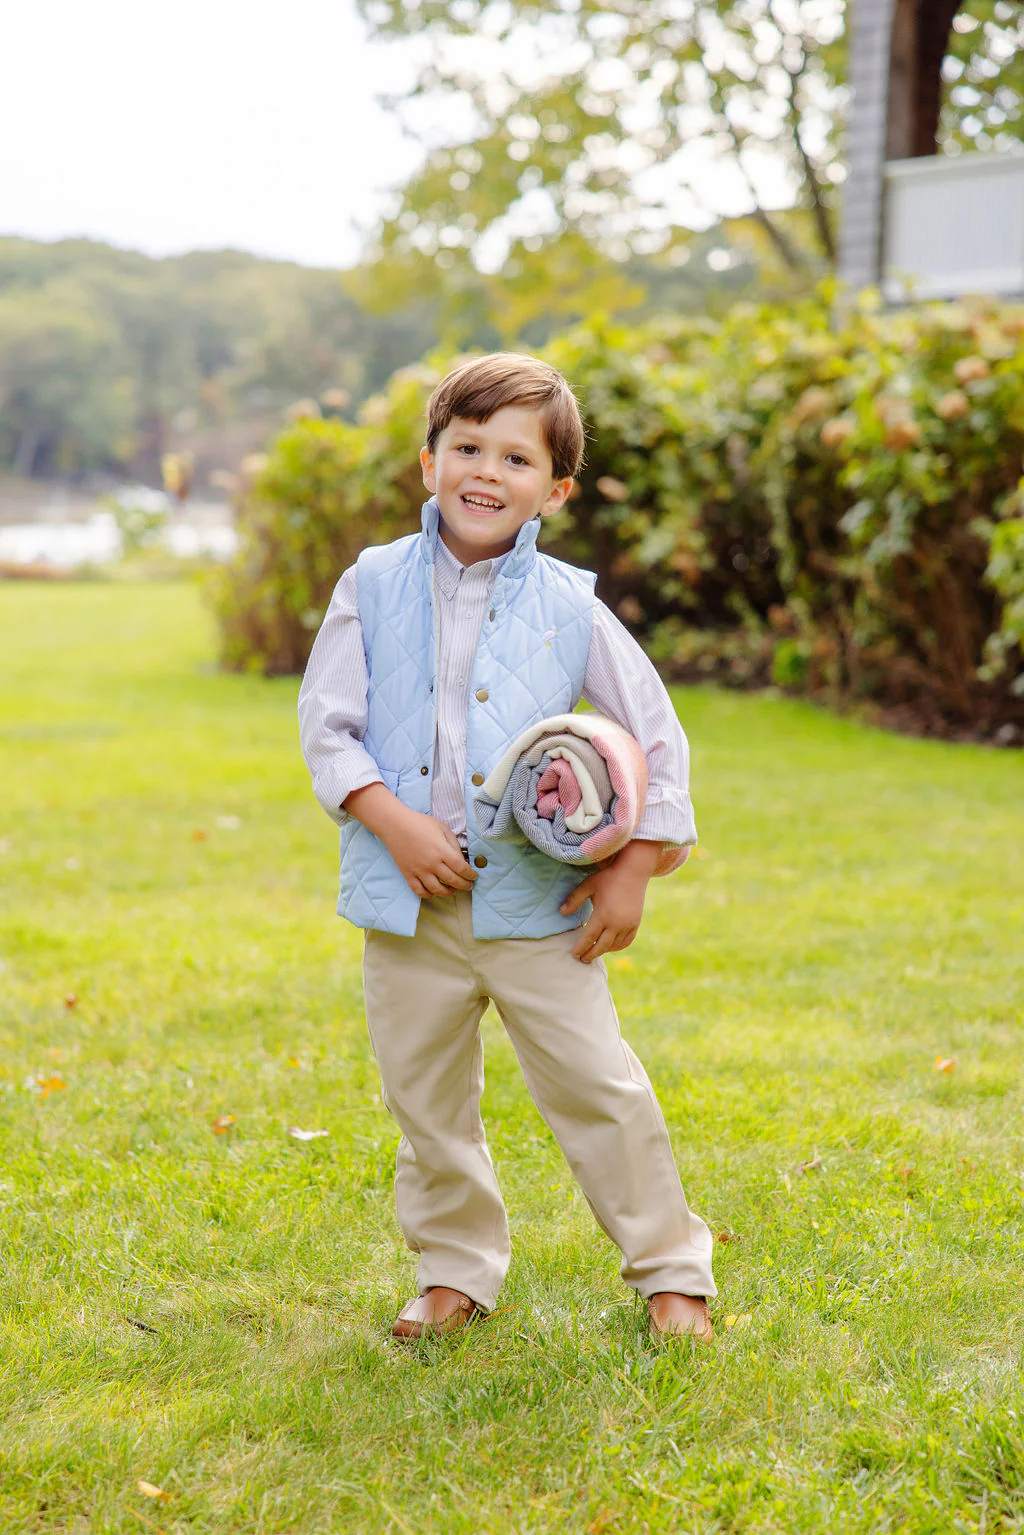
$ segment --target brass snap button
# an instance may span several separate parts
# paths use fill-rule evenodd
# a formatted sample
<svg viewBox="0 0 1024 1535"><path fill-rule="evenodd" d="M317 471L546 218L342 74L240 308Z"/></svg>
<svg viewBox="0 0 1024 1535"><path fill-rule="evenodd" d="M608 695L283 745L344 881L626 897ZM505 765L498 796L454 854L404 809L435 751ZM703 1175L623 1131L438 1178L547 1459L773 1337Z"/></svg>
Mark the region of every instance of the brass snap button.
<svg viewBox="0 0 1024 1535"><path fill-rule="evenodd" d="M471 781L474 786L481 786L484 782L484 775L480 773L474 773L472 776Z"/></svg>
<svg viewBox="0 0 1024 1535"><path fill-rule="evenodd" d="M429 772L428 766L423 765L420 770L422 776L427 776Z"/></svg>
<svg viewBox="0 0 1024 1535"><path fill-rule="evenodd" d="M478 689L475 695L476 700L482 703L487 702L489 695L486 689Z"/></svg>
<svg viewBox="0 0 1024 1535"><path fill-rule="evenodd" d="M481 869L486 867L488 861L484 855L478 855L474 857L473 861L476 867Z"/></svg>

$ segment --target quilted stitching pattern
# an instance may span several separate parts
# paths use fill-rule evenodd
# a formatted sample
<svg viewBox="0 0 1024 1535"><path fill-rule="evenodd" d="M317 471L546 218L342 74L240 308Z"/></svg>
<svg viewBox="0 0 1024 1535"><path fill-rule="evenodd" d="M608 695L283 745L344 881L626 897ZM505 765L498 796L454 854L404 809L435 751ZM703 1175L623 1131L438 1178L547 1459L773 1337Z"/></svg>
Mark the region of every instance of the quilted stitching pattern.
<svg viewBox="0 0 1024 1535"><path fill-rule="evenodd" d="M579 926L590 908L566 918L557 908L581 877L580 872L550 859L532 847L483 841L476 830L470 774L489 773L514 737L549 714L570 712L579 701L590 643L594 608L593 576L535 551L536 524L527 524L498 578L492 600L495 620L485 619L472 676L467 737L467 796L470 855L487 857L473 890L473 923L475 937L540 937ZM433 497L423 508L423 532L362 553L357 563L359 602L371 686L365 745L382 769L397 775L396 793L412 808L429 813L435 725L433 686L436 673L432 579L433 551L437 533L437 504ZM366 828L351 820L341 830L341 872L338 911L356 925L412 936L420 907L387 850ZM481 688L489 694L484 704L474 697Z"/></svg>

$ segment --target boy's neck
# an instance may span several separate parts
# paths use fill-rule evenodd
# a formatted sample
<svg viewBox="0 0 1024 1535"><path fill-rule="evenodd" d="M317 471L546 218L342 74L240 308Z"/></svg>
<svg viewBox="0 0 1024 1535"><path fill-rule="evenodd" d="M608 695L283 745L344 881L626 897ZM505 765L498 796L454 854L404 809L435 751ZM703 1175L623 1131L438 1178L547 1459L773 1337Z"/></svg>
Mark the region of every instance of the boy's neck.
<svg viewBox="0 0 1024 1535"><path fill-rule="evenodd" d="M439 518L438 535L452 556L464 566L470 566L476 563L499 558L508 553L515 547L515 540L508 540L491 548L479 548L463 544L445 525L443 518Z"/></svg>

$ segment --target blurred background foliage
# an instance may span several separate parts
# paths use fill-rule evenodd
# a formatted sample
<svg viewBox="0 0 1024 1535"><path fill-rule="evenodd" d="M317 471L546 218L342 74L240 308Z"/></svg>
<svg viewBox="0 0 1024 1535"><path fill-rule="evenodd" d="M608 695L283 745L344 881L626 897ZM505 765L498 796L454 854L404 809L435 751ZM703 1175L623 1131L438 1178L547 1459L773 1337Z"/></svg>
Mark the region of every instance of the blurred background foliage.
<svg viewBox="0 0 1024 1535"><path fill-rule="evenodd" d="M338 273L265 260L237 252L202 252L159 260L83 239L47 243L0 237L0 466L22 477L71 477L90 469L118 470L159 485L161 459L168 450L185 445L195 453L200 482L215 468L227 469L280 425L280 410L299 398L333 387L359 399L382 385L393 368L430 344L436 332L430 303L408 303L390 316L368 316L340 290Z"/></svg>
<svg viewBox="0 0 1024 1535"><path fill-rule="evenodd" d="M506 347L546 354L576 386L592 436L576 498L547 534L548 548L598 571L601 593L670 672L869 699L918 728L987 734L1024 729L1024 703L1017 685L1024 632L1021 311L1010 305L958 303L881 313L870 294L840 309L830 285L845 168L847 6L840 0L652 0L642 7L616 0L357 0L372 37L419 45L419 73L389 104L425 149L424 162L368 239L360 265L341 274L222 251L155 260L92 242L0 239L0 473L71 478L97 472L159 484L162 464L189 462L189 489L235 495L242 543L238 559L214 578L226 665L271 673L301 670L337 576L363 546L415 529L423 496L417 461L426 395L455 357ZM1024 133L1024 7L1009 0L968 0L956 16L945 57L938 148L947 154L1013 148Z"/></svg>
<svg viewBox="0 0 1024 1535"><path fill-rule="evenodd" d="M681 317L632 326L602 315L553 337L541 353L573 381L588 425L587 461L573 497L541 533L545 549L598 571L598 592L645 643L670 676L782 685L828 698L872 700L912 728L990 735L1024 726L1020 647L1024 629L1024 307L976 301L885 313L867 296L837 323L828 289L787 305L738 303L720 320ZM417 463L427 394L459 354L434 351L422 363L396 371L386 390L365 403L357 423L298 420L280 438L239 498L240 558L214 578L227 665L271 673L301 670L337 578L363 546L416 530L425 498Z"/></svg>
<svg viewBox="0 0 1024 1535"><path fill-rule="evenodd" d="M600 272L598 288L590 266L580 267L580 314L612 308L602 256L623 274L638 255L676 269L694 261L692 228L718 229L730 261L755 263L761 297L804 291L834 265L841 189L845 181L846 25L849 7L840 0L706 0L682 8L673 0L562 0L553 6L530 0L357 0L374 36L417 39L430 46L412 90L390 98L416 135L424 101L444 105L446 120L466 125L459 143L436 143L346 285L366 301L390 303L412 293L436 292L452 325L459 323L462 285L482 265L493 273L485 297L504 338L530 339L529 319L566 304L564 274L583 249ZM947 153L1004 147L1024 134L1024 14L1011 0L970 0L961 7L948 43L939 147ZM513 77L501 64L513 39L516 57L530 56ZM682 193L689 209L685 228L671 213Z"/></svg>
<svg viewBox="0 0 1024 1535"><path fill-rule="evenodd" d="M810 291L833 264L844 164L846 6L842 0L702 0L687 9L662 0L638 8L621 0L563 0L554 7L489 0L358 0L373 38L418 41L423 62L411 86L389 103L424 148L425 160L367 242L359 265L341 274L225 251L154 260L95 242L0 239L0 474L71 480L96 472L159 483L159 463L169 450L193 454L197 491L226 476L279 426L282 409L310 398L347 417L398 368L439 342L450 347L541 346L559 329L599 312L642 322L659 313L721 315L738 296L787 299ZM945 64L940 149L1003 148L1024 133L1024 22L1021 5L1004 0L969 0L956 19ZM436 143L421 123L426 99L449 136Z"/></svg>
<svg viewBox="0 0 1024 1535"><path fill-rule="evenodd" d="M264 260L239 252L201 252L160 260L84 239L45 243L0 236L0 471L21 477L72 481L97 473L161 484L161 462L169 451L188 451L194 460L194 489L222 488L242 458L279 430L283 413L295 405L348 416L400 366L423 353L446 330L437 293L411 290L370 307L345 291L338 272ZM753 267L742 262L719 271L703 257L722 248L720 235L704 236L693 273L680 273L637 260L621 271L606 259L579 249L580 270L590 261L592 294L614 302L626 296L638 317L662 307L680 311L721 310L753 279ZM465 323L474 344L500 346L502 331L488 319L489 280L481 275L461 292ZM584 313L575 297L533 318L533 335L546 340L567 313ZM575 295L575 271L568 246L560 254L564 294Z"/></svg>

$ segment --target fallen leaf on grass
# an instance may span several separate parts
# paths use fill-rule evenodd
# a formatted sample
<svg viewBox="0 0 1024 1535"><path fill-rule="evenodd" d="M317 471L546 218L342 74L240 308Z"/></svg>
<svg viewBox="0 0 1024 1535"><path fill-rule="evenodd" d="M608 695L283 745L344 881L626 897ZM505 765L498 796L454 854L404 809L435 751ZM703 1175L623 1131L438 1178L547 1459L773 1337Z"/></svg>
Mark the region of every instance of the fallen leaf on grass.
<svg viewBox="0 0 1024 1535"><path fill-rule="evenodd" d="M724 1244L735 1243L743 1240L740 1236L730 1231L724 1230L718 1233L716 1239L719 1243Z"/></svg>
<svg viewBox="0 0 1024 1535"><path fill-rule="evenodd" d="M612 1525L618 1522L619 1516L616 1511L606 1508L601 1508L585 1529L585 1535L600 1535Z"/></svg>
<svg viewBox="0 0 1024 1535"><path fill-rule="evenodd" d="M212 1123L211 1127L214 1134L223 1134L230 1130L236 1123L236 1116L229 1114L217 1117Z"/></svg>
<svg viewBox="0 0 1024 1535"><path fill-rule="evenodd" d="M66 1009L72 1009L77 1005L78 999L76 993L70 992L64 997L64 1005Z"/></svg>
<svg viewBox="0 0 1024 1535"><path fill-rule="evenodd" d="M59 1075L53 1075L45 1078L41 1073L26 1078L24 1085L26 1089L42 1099L47 1098L52 1092L66 1090L66 1084Z"/></svg>
<svg viewBox="0 0 1024 1535"><path fill-rule="evenodd" d="M914 1166L900 1166L897 1171L901 1180L906 1184L914 1174L916 1170Z"/></svg>
<svg viewBox="0 0 1024 1535"><path fill-rule="evenodd" d="M329 1136L329 1131L325 1129L308 1130L300 1128L296 1126L287 1127L286 1133L291 1137L297 1140L304 1141L309 1141L315 1138Z"/></svg>
<svg viewBox="0 0 1024 1535"><path fill-rule="evenodd" d="M935 1059L934 1066L934 1070L941 1073L952 1073L956 1066L957 1062L955 1057L944 1058L940 1056Z"/></svg>
<svg viewBox="0 0 1024 1535"><path fill-rule="evenodd" d="M137 1490L142 1494L149 1498L165 1503L171 1502L171 1494L145 1480L140 1479L137 1483Z"/></svg>
<svg viewBox="0 0 1024 1535"><path fill-rule="evenodd" d="M293 1055L288 1057L286 1063L290 1068L299 1069L301 1065L299 1058Z"/></svg>
<svg viewBox="0 0 1024 1535"><path fill-rule="evenodd" d="M747 1326L751 1322L752 1314L748 1313L739 1315L727 1315L725 1319L725 1324L727 1328L737 1328L741 1329Z"/></svg>
<svg viewBox="0 0 1024 1535"><path fill-rule="evenodd" d="M818 1152L817 1147L814 1147L814 1152L812 1158L802 1162L798 1162L793 1169L795 1175L801 1175L808 1171L818 1171L822 1169L824 1165L823 1160Z"/></svg>
<svg viewBox="0 0 1024 1535"><path fill-rule="evenodd" d="M193 841L200 842L208 840L208 832L204 829L198 828L192 831L191 836Z"/></svg>

